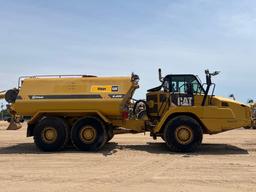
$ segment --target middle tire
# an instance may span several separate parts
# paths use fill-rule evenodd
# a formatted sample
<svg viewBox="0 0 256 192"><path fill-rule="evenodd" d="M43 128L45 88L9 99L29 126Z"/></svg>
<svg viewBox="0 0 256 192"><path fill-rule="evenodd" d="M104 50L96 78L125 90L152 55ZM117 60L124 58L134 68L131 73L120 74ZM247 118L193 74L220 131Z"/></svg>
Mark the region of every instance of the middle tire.
<svg viewBox="0 0 256 192"><path fill-rule="evenodd" d="M106 129L102 121L97 118L93 117L87 117L79 120L75 123L71 130L71 140L74 146L78 149L84 151L97 151L103 147L106 142L107 138L107 134Z"/></svg>

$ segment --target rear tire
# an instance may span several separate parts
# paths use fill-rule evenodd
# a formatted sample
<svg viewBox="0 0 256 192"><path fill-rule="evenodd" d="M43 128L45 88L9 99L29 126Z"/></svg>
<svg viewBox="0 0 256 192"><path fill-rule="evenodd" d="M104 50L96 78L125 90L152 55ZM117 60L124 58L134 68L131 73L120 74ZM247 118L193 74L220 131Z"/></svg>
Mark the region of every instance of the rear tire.
<svg viewBox="0 0 256 192"><path fill-rule="evenodd" d="M164 136L165 140L168 147L171 151L180 152L192 152L196 151L199 146L201 145L203 136L203 132L201 127L199 123L194 119L188 116L179 116L167 122L166 127L165 125Z"/></svg>
<svg viewBox="0 0 256 192"><path fill-rule="evenodd" d="M68 141L69 136L68 131L68 127L64 120L60 118L54 117L49 117L42 119L36 126L34 130L34 141L36 145L40 150L48 152L57 151L61 150L66 144Z"/></svg>
<svg viewBox="0 0 256 192"><path fill-rule="evenodd" d="M92 117L87 117L77 121L71 130L71 140L74 146L78 149L84 151L97 151L103 147L107 140L107 134L106 129L103 123L98 118Z"/></svg>

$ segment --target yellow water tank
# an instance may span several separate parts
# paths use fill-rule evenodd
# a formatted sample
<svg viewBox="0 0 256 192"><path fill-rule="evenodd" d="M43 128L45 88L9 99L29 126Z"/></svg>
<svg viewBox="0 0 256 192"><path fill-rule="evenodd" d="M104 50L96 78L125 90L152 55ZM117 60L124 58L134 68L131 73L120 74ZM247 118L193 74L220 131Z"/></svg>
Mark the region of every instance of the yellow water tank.
<svg viewBox="0 0 256 192"><path fill-rule="evenodd" d="M76 110L83 111L96 110L106 116L120 116L125 105L132 96L136 88L138 88L138 83L134 75L126 77L100 77L90 76L68 77L30 77L21 80L21 84L19 89L19 93L15 102L11 104L11 109L21 116L33 116L38 112L44 111L48 112L61 111L69 111Z"/></svg>

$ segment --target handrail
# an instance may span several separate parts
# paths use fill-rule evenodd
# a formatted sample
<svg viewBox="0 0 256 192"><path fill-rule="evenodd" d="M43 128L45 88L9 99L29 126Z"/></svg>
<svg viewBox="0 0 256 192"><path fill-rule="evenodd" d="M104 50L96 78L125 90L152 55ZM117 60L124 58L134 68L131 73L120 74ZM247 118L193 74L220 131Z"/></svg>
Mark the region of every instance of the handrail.
<svg viewBox="0 0 256 192"><path fill-rule="evenodd" d="M90 75L37 75L33 76L23 76L19 77L18 82L18 87L19 89L21 85L21 81L28 78L63 78L72 77L70 78L79 77L85 78L88 77L96 77L98 76Z"/></svg>
<svg viewBox="0 0 256 192"><path fill-rule="evenodd" d="M214 83L212 83L213 87L212 92L210 99L210 103L212 106L212 101L214 94L216 86L216 84Z"/></svg>

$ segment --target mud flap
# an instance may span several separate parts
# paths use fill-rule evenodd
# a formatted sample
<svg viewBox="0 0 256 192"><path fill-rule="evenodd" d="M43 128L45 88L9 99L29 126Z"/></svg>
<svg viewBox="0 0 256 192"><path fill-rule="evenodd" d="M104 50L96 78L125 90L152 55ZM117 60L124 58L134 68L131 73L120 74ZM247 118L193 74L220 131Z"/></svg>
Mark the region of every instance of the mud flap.
<svg viewBox="0 0 256 192"><path fill-rule="evenodd" d="M17 130L21 128L22 128L22 127L21 123L17 123L12 119L10 122L9 126L8 126L7 130Z"/></svg>

